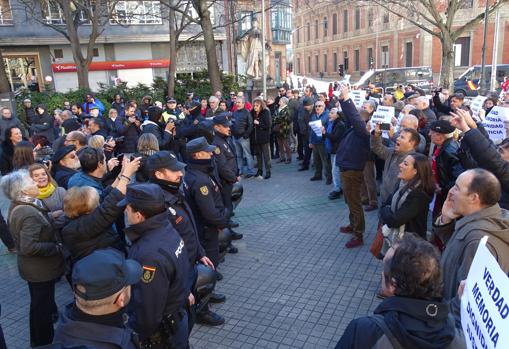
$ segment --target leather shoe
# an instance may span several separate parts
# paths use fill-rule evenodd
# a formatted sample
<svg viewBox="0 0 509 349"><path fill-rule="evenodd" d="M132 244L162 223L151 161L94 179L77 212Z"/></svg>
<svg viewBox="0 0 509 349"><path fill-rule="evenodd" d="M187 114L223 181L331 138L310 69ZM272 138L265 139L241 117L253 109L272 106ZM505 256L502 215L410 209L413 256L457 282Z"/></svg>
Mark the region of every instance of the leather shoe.
<svg viewBox="0 0 509 349"><path fill-rule="evenodd" d="M330 193L329 192L328 199L331 200L335 200L340 198L342 194L342 192L338 192L334 191Z"/></svg>
<svg viewBox="0 0 509 349"><path fill-rule="evenodd" d="M264 175L264 179L270 179L271 177L271 173L270 172L266 172L265 177Z"/></svg>
<svg viewBox="0 0 509 349"><path fill-rule="evenodd" d="M378 206L376 205L370 205L364 208L365 213L366 212L370 212L378 209Z"/></svg>
<svg viewBox="0 0 509 349"><path fill-rule="evenodd" d="M229 228L234 228L239 227L239 223L232 220L229 220L228 225Z"/></svg>
<svg viewBox="0 0 509 349"><path fill-rule="evenodd" d="M314 176L310 178L310 181L318 181L322 180L322 177L318 177Z"/></svg>
<svg viewBox="0 0 509 349"><path fill-rule="evenodd" d="M227 252L233 254L239 253L238 252L238 248L234 247L236 246L231 245L227 247Z"/></svg>
<svg viewBox="0 0 509 349"><path fill-rule="evenodd" d="M300 171L305 171L309 169L309 167L301 167L297 170Z"/></svg>
<svg viewBox="0 0 509 349"><path fill-rule="evenodd" d="M324 184L328 185L331 185L332 184L332 180L333 179L329 178L327 180L326 178L326 183Z"/></svg>
<svg viewBox="0 0 509 349"><path fill-rule="evenodd" d="M363 245L363 240L358 238L353 237L352 239L345 244L345 247L349 249L352 248L359 247Z"/></svg>
<svg viewBox="0 0 509 349"><path fill-rule="evenodd" d="M213 292L210 296L209 301L211 303L223 303L226 301L226 297L225 295Z"/></svg>
<svg viewBox="0 0 509 349"><path fill-rule="evenodd" d="M216 270L216 279L217 281L221 281L223 279L223 275L219 272Z"/></svg>
<svg viewBox="0 0 509 349"><path fill-rule="evenodd" d="M214 326L218 326L224 324L225 320L224 317L221 316L209 310L207 311L198 313L197 315L196 322L203 325Z"/></svg>
<svg viewBox="0 0 509 349"><path fill-rule="evenodd" d="M353 228L352 230L351 226L344 226L339 228L340 232L345 234L349 234L353 233Z"/></svg>
<svg viewBox="0 0 509 349"><path fill-rule="evenodd" d="M236 232L230 229L231 234L232 236L232 240L239 240L243 238L243 234L239 233Z"/></svg>

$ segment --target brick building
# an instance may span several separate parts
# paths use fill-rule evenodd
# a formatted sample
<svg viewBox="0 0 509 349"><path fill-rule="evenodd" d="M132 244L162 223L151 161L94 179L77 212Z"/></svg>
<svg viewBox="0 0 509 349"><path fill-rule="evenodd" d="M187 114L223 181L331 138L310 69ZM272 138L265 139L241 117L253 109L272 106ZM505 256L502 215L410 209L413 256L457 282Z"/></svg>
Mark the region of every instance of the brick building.
<svg viewBox="0 0 509 349"><path fill-rule="evenodd" d="M356 81L362 74L371 68L418 66L431 66L436 80L439 75L441 64L441 48L439 40L423 30L379 7L357 6L340 1L316 2L311 5L307 0L293 0L293 69L296 74L309 76L317 78L338 79L338 65L343 64L346 72L352 75L352 81ZM484 29L482 23L464 33L456 42L455 74L458 75L471 65L480 64ZM497 63L509 63L509 6L505 5L500 9L499 40ZM464 23L484 11L485 2L481 0L472 0L471 5L459 11L456 17L458 25ZM491 64L494 32L494 15L489 20L487 35L487 64Z"/></svg>

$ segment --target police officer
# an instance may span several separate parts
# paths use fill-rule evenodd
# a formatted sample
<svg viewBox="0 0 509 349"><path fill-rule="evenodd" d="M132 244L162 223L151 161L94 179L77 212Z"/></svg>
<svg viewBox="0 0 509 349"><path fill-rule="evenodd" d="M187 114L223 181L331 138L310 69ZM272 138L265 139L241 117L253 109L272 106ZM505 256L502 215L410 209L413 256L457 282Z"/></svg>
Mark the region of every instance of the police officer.
<svg viewBox="0 0 509 349"><path fill-rule="evenodd" d="M190 205L195 218L199 237L206 254L217 269L219 262L219 251L218 236L219 230L225 228L228 224L230 213L224 206L221 194L221 186L215 172L214 163L212 159L213 153L216 147L208 144L207 140L203 137L199 137L190 141L185 145L189 156L188 163L184 180L184 188L186 199Z"/></svg>
<svg viewBox="0 0 509 349"><path fill-rule="evenodd" d="M191 270L189 284L192 291L192 285L195 283L197 274L195 267L196 263L200 262L209 267L215 269L213 263L205 254L205 252L199 241L196 225L191 209L185 199L184 194L180 189L183 175L183 170L186 165L178 161L176 156L172 153L167 151L160 151L147 158L146 164L150 174L150 181L160 186L163 191L165 203L169 213L170 220L172 224L184 241L188 254ZM213 326L221 325L225 322L223 317L210 311L206 304L198 315L196 322ZM208 300L213 303L221 303L226 300L226 296L212 292ZM192 304L194 295L190 294L190 304Z"/></svg>
<svg viewBox="0 0 509 349"><path fill-rule="evenodd" d="M133 287L133 300L130 306L133 328L140 335L141 348L188 348L188 321L185 306L189 294L188 284L189 262L184 242L174 228L168 224L168 212L165 206L163 193L160 187L155 184L134 184L128 186L125 199L119 202L118 206L126 206L125 210L129 227L125 229L126 235L132 243L128 258L136 259L142 266L143 270L142 281Z"/></svg>
<svg viewBox="0 0 509 349"><path fill-rule="evenodd" d="M100 349L112 348L133 349L138 348L136 335L126 325L127 315L124 310L130 300L131 294L131 285L138 283L142 276L142 267L137 261L125 259L123 254L114 249L100 249L78 261L74 266L72 276L72 284L75 296L75 302L69 305L61 315L60 320L55 331L54 342L67 347L82 346Z"/></svg>

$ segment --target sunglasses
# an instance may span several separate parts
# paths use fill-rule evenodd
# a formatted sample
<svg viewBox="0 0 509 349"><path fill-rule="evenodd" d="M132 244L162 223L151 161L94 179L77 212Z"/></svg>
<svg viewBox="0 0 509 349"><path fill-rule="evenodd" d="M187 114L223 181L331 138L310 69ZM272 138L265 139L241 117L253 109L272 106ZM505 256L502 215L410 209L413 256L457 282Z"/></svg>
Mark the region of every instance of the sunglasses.
<svg viewBox="0 0 509 349"><path fill-rule="evenodd" d="M322 108L325 106L320 105L316 105L315 108Z"/></svg>

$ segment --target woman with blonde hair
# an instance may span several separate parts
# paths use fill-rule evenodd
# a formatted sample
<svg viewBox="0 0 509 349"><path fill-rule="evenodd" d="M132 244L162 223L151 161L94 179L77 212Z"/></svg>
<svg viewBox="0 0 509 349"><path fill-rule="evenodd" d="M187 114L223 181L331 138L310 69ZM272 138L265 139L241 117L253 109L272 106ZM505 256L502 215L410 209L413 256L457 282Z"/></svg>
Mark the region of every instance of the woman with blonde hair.
<svg viewBox="0 0 509 349"><path fill-rule="evenodd" d="M62 213L63 207L64 196L66 192L65 188L59 187L49 172L48 168L44 164L35 163L30 165L28 169L30 176L35 182L39 190L39 195L36 197L43 202L50 212L55 212L54 216Z"/></svg>
<svg viewBox="0 0 509 349"><path fill-rule="evenodd" d="M137 153L133 156L137 157L141 157L140 169L136 174L136 180L139 182L147 182L149 178L150 174L146 166L146 159L150 156L154 154L159 151L159 143L157 137L151 133L144 133L139 137L137 147Z"/></svg>

